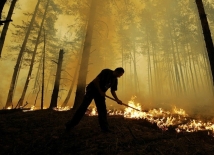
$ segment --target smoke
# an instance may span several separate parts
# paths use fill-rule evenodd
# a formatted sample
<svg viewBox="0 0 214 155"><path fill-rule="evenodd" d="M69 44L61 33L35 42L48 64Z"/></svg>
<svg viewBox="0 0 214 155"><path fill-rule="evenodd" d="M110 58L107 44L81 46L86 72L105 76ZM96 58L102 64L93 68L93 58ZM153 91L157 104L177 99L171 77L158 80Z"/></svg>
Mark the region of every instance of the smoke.
<svg viewBox="0 0 214 155"><path fill-rule="evenodd" d="M114 1L110 4L102 1L98 5L91 49L86 84L92 81L100 72L104 68L114 69L121 66L125 69L124 75L118 79L118 88L117 92L118 96L124 103L128 103L132 96L136 96L135 101L141 104L143 109L162 108L169 110L175 107L184 109L188 113L194 115L213 115L213 96L208 64L205 54L203 39L196 42L190 42L195 38L200 37L200 28L197 22L197 15L193 8L188 1L181 1L173 0L161 1L155 0L153 1L135 1L131 3L131 1ZM86 26L86 17L89 10L89 4L79 0L76 5L79 10L77 17L70 13L69 15L61 14L54 28L58 29L58 38L60 39L65 35L70 36L69 41L78 40L78 46L74 48L72 46L77 44L74 44L64 52L75 53L82 52L82 42L76 38L76 32L86 34L79 29ZM5 95L1 94L0 99L0 106L5 104L8 90L14 66L14 62L8 60L0 62L1 75L3 75L0 87L0 91L5 93ZM26 11L32 12L32 2L26 0L19 3L22 10L16 9L13 19L13 24L21 24L21 20L27 21L30 19L25 19L22 13ZM68 92L72 79L66 72L62 72L62 77L60 89L62 89L59 94L59 105L62 104ZM70 75L74 74L75 69L79 64L74 55L65 55L66 59L63 67ZM45 98L45 106L49 106L54 80L54 72L52 72L49 86L48 86ZM21 79L25 77L25 69L23 69L20 76L16 91L15 101L19 99L23 84ZM32 94L32 84L26 95L26 100L33 105L35 101L36 94ZM72 1L63 1L62 5L67 14L70 10L69 5L76 3ZM106 99L108 108L122 108L116 102ZM72 106L74 100L77 82L75 81L74 87L68 105ZM9 32L6 40L5 47L11 43L11 32ZM47 84L50 71L46 71L46 86ZM187 13L191 13L191 22L188 21ZM37 100L38 106L41 98L41 92ZM3 54L7 53L6 48L3 48ZM14 30L14 27L10 26L10 30ZM111 96L110 91L106 93ZM179 17L179 13L184 13L180 16ZM174 18L178 18L177 22Z"/></svg>

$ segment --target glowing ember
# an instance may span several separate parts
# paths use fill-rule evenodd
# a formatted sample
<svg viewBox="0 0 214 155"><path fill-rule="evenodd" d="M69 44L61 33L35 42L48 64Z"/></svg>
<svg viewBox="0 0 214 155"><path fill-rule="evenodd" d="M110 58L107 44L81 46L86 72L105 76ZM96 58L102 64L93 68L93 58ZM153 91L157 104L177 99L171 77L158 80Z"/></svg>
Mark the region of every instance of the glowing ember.
<svg viewBox="0 0 214 155"><path fill-rule="evenodd" d="M32 107L28 110L23 110L23 112L33 111L37 109L36 108L35 106L30 106Z"/></svg>
<svg viewBox="0 0 214 155"><path fill-rule="evenodd" d="M124 111L113 109L115 110L108 110L108 114L111 115L124 115L123 112Z"/></svg>
<svg viewBox="0 0 214 155"><path fill-rule="evenodd" d="M70 110L70 107L68 106L64 106L66 107L57 107L53 108L53 110L58 111L66 111Z"/></svg>
<svg viewBox="0 0 214 155"><path fill-rule="evenodd" d="M10 107L5 108L9 110L12 109L11 105Z"/></svg>

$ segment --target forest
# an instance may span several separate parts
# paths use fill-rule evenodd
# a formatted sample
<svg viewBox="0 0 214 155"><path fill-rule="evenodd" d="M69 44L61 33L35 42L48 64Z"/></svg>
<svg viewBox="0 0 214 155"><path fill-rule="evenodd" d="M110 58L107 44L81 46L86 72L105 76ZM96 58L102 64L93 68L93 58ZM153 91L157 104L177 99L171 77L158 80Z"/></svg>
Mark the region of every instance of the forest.
<svg viewBox="0 0 214 155"><path fill-rule="evenodd" d="M201 137L207 145L204 148L205 154L213 151L213 140L203 135L207 130L211 136L214 132L213 116L214 108L214 91L213 87L214 77L214 48L213 44L214 30L214 1L210 0L99 0L37 0L33 1L21 0L0 0L0 34L0 69L1 73L0 98L0 114L3 118L0 123L4 126L0 129L5 135L3 139L9 144L10 140L6 135L12 133L17 141L21 141L15 133L21 134L22 130L26 132L25 138L28 133L27 126L24 122L28 124L33 120L42 125L42 116L51 118L43 120L49 127L53 126L55 132L48 128L46 137L40 137L42 148L36 140L26 148L18 149L17 145L12 146L2 145L3 153L14 154L24 153L31 154L32 145L39 146L41 152L48 139L55 139L57 143L49 142L47 147L53 148L60 143L67 144L69 140L61 135L55 135L57 131L62 132L64 124L74 108L78 107L82 101L85 91L85 87L105 68L114 69L118 67L123 67L125 71L124 75L118 79L118 96L125 104L120 106L113 100L106 98L106 105L116 133L120 136L113 139L108 137L111 142L101 142L104 148L104 154L123 154L125 149L134 147L136 152L129 153L150 153L149 147L153 145L161 147L150 154L177 154L177 150L193 154L202 153L198 150L190 151L188 146L178 150L173 146L168 153L159 143L167 141L167 145L175 145L174 140L180 136L174 135L183 131L192 132L201 130L202 132L193 135L187 134L180 137L186 145L186 140L193 143L195 139L199 140ZM89 137L87 141L82 140L78 143L85 146L78 150L72 153L85 154L88 146L91 154L99 154L102 149L96 150L87 142L99 132L92 131L91 126L89 130L82 123L73 136L78 137L83 130L86 135L81 135L83 139ZM96 111L94 102L92 102L83 121L92 124L96 123ZM31 123L30 127L36 135L42 133L43 129L36 125L37 131ZM65 154L70 151L57 148L58 154ZM11 126L7 119L21 126L21 130L18 126ZM138 113L133 109L128 109L128 105L143 111ZM149 139L142 141L145 137L142 130L146 130ZM124 145L120 138L124 137L129 134ZM118 120L123 122L122 129L119 129ZM58 124L50 119L54 117L58 118ZM77 144L70 142L73 150ZM162 132L166 130L170 131L165 136ZM151 136L153 130L157 131L156 135ZM21 143L25 143L30 140L26 138ZM181 142L175 144L180 148ZM104 137L96 137L98 141ZM67 150L69 146L63 145ZM201 125L201 120L206 123ZM51 150L47 149L46 155ZM198 142L196 146L202 146ZM133 128L128 127L131 123ZM107 95L111 96L108 91Z"/></svg>

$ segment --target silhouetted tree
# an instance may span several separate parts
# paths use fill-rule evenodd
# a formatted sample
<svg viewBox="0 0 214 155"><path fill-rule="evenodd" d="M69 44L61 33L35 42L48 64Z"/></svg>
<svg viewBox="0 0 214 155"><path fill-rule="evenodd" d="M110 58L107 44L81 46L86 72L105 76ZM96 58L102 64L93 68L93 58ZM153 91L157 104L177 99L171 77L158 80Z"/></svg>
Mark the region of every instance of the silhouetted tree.
<svg viewBox="0 0 214 155"><path fill-rule="evenodd" d="M85 92L86 82L86 78L88 70L88 66L90 53L92 39L93 31L94 22L95 18L96 10L97 0L92 0L90 8L89 18L85 40L82 55L80 67L78 79L77 86L76 94L73 109L77 108L82 101Z"/></svg>
<svg viewBox="0 0 214 155"><path fill-rule="evenodd" d="M59 54L59 58L57 64L57 69L56 74L54 87L51 99L51 103L50 104L49 109L56 108L57 108L58 95L59 91L60 82L61 74L62 67L63 57L64 51L62 50L60 50Z"/></svg>
<svg viewBox="0 0 214 155"><path fill-rule="evenodd" d="M2 11L7 0L1 0L0 3L0 19L2 19Z"/></svg>
<svg viewBox="0 0 214 155"><path fill-rule="evenodd" d="M1 33L0 42L0 58L1 56L2 50L4 45L5 39L8 29L10 22L6 22L3 27L3 29ZM10 8L8 12L7 18L5 19L11 19L11 18L13 14L13 13L17 0L13 0L11 3Z"/></svg>
<svg viewBox="0 0 214 155"><path fill-rule="evenodd" d="M12 77L12 78L9 90L7 99L5 107L6 108L10 107L12 105L12 101L14 93L14 89L17 77L18 72L20 65L21 60L23 56L23 54L25 50L26 45L30 34L30 32L32 28L33 24L35 20L36 14L41 0L38 0L37 4L35 8L34 13L31 19L31 21L28 28L24 39L18 56L14 70Z"/></svg>
<svg viewBox="0 0 214 155"><path fill-rule="evenodd" d="M210 30L206 15L202 1L203 0L195 0L195 1L197 5L199 15L201 22L203 32L204 36L205 43L206 45L207 51L209 58L210 65L213 79L212 79L214 83L214 47L212 39Z"/></svg>
<svg viewBox="0 0 214 155"><path fill-rule="evenodd" d="M30 66L26 80L22 94L18 104L18 107L22 106L28 86L29 83L31 78L30 79L32 72L33 68L36 55L38 46L40 41L40 37L42 32L42 30L46 16L48 8L50 1L51 0L48 0L47 4L46 5L45 11L43 17L40 27L38 31L38 35L36 41L35 46L32 57L31 61Z"/></svg>

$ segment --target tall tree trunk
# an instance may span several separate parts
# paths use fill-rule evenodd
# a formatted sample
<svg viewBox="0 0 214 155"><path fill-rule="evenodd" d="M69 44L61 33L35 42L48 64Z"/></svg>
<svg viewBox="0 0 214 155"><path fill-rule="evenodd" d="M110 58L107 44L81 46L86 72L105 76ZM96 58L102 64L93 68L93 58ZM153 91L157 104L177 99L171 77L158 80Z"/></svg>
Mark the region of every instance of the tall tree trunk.
<svg viewBox="0 0 214 155"><path fill-rule="evenodd" d="M196 61L195 64L196 64L199 75L199 83L201 83L202 90L203 92L206 91L205 85L205 81L204 76L202 78L202 75L204 75L201 67L200 65L199 58L200 60L199 56L195 61Z"/></svg>
<svg viewBox="0 0 214 155"><path fill-rule="evenodd" d="M86 36L84 44L83 53L82 51L82 56L79 73L77 84L77 87L75 99L73 109L75 109L81 104L85 91L86 84L86 80L88 68L89 59L91 46L93 32L93 28L95 19L96 10L97 0L92 0L90 9L89 18L87 29Z"/></svg>
<svg viewBox="0 0 214 155"><path fill-rule="evenodd" d="M147 48L148 62L148 81L149 95L153 96L151 97L153 98L154 97L153 82L152 72L151 61L151 56L150 52L151 54L150 49L149 43L148 32L146 35L146 41L148 49Z"/></svg>
<svg viewBox="0 0 214 155"><path fill-rule="evenodd" d="M166 60L167 64L168 72L167 73L169 76L169 88L171 96L174 95L175 91L176 93L173 81L173 77L171 73L173 69L172 70L172 65L171 65L169 60L169 56L168 55L166 59L168 60Z"/></svg>
<svg viewBox="0 0 214 155"><path fill-rule="evenodd" d="M197 5L199 15L201 23L204 36L206 46L208 54L210 65L211 70L212 74L212 79L214 83L214 47L212 39L210 30L209 26L205 12L204 7L202 1L203 0L195 0L195 1ZM213 83L212 84L213 86Z"/></svg>
<svg viewBox="0 0 214 155"><path fill-rule="evenodd" d="M75 82L76 78L78 74L79 66L79 62L78 60L77 66L74 73L73 79L71 83L69 91L66 98L65 99L62 105L60 106L62 107L66 107L71 95ZM80 58L79 59L80 61Z"/></svg>
<svg viewBox="0 0 214 155"><path fill-rule="evenodd" d="M196 95L196 89L195 85L193 72L192 65L191 54L188 54L188 56L189 62L188 60L189 64L189 68L191 81L193 89L194 95ZM186 44L186 48L188 53L192 52L190 50L189 52L188 45L189 44Z"/></svg>
<svg viewBox="0 0 214 155"><path fill-rule="evenodd" d="M45 54L46 46L46 42L45 29L44 31L44 42L43 57L43 61L42 76L42 85L41 100L41 109L43 109L44 101L44 83L45 69Z"/></svg>
<svg viewBox="0 0 214 155"><path fill-rule="evenodd" d="M28 86L29 82L30 82L30 78L32 73L33 68L36 55L37 50L39 43L42 30L44 24L44 20L45 20L49 4L50 0L48 0L47 4L46 5L45 11L43 17L40 27L39 31L35 45L34 51L33 54L31 61L30 67L28 73L24 87L21 97L19 101L19 107L23 105L23 103L25 96Z"/></svg>
<svg viewBox="0 0 214 155"><path fill-rule="evenodd" d="M197 73L198 70L196 70L196 66L195 59L193 55L194 54L190 55L192 57L192 61L191 59L193 65L191 66L193 66L194 76L195 81L197 88L196 86L196 90L199 90L200 89L199 86L198 74ZM192 53L193 53L190 43L188 43L187 46L187 50L191 52ZM197 94L197 91L196 92Z"/></svg>
<svg viewBox="0 0 214 155"><path fill-rule="evenodd" d="M153 43L151 43L151 47L152 53L151 51L152 56L153 60L152 58L153 67L154 81L154 86L153 84L154 88L154 92L155 98L156 100L160 98L161 94L160 96L159 86L158 73L158 66L157 61L158 63L157 57L157 53L156 55L155 49L153 45Z"/></svg>
<svg viewBox="0 0 214 155"><path fill-rule="evenodd" d="M2 11L7 0L1 0L0 3L0 20L2 17Z"/></svg>
<svg viewBox="0 0 214 155"><path fill-rule="evenodd" d="M176 85L176 94L179 96L181 92L181 84L180 80L181 82L179 72L177 64L177 61L175 53L175 49L172 35L171 30L171 26L170 28L170 32L169 30L171 44L172 50L173 62L175 75L176 81L175 85L176 83L175 87Z"/></svg>
<svg viewBox="0 0 214 155"><path fill-rule="evenodd" d="M2 50L4 45L5 39L7 32L10 22L6 22L3 27L1 34L0 41L0 58L1 56ZM11 3L9 11L6 19L9 19L7 20L11 19L11 18L13 14L13 13L17 0L13 0Z"/></svg>
<svg viewBox="0 0 214 155"><path fill-rule="evenodd" d="M136 96L137 95L139 95L140 91L139 83L138 79L137 70L137 66L136 55L135 42L132 43L134 44L133 47L134 45L133 52L133 58L132 56L134 71L134 84L135 88L134 88Z"/></svg>
<svg viewBox="0 0 214 155"><path fill-rule="evenodd" d="M51 102L49 108L49 109L53 109L53 108L57 107L57 103L58 97L59 89L61 74L61 70L62 66L63 58L64 51L61 49L59 53L59 59L57 65L57 69L55 81L54 87L52 95Z"/></svg>
<svg viewBox="0 0 214 155"><path fill-rule="evenodd" d="M38 0L37 4L35 8L34 13L33 15L30 23L26 34L20 51L17 59L16 64L14 68L14 72L13 73L11 82L9 90L7 99L6 103L5 108L7 108L11 106L12 106L12 100L13 98L15 85L18 72L21 60L27 43L30 33L31 30L34 22L35 20L36 14L38 10L39 4L41 0Z"/></svg>
<svg viewBox="0 0 214 155"><path fill-rule="evenodd" d="M178 44L178 40L176 35L175 24L174 19L172 19L173 23L172 21L173 27L172 26L173 30L172 29L175 39L175 50L177 55L177 59L178 67L180 74L181 91L183 94L183 91L185 95L186 93L186 87L184 78L183 73L181 61L180 54L181 54L179 50Z"/></svg>
<svg viewBox="0 0 214 155"><path fill-rule="evenodd" d="M48 76L48 80L47 81L45 93L47 94L48 93L48 89L50 81L52 74L52 73L55 69L52 67L51 66L50 72Z"/></svg>
<svg viewBox="0 0 214 155"><path fill-rule="evenodd" d="M205 83L207 84L205 84L208 89L209 89L210 93L214 94L213 91L213 87L212 82L213 84L212 77L212 73L210 67L209 59L208 54L207 52L205 43L203 37L204 39L202 32L201 34L202 30L200 29L201 25L201 21L200 18L197 18L197 24L198 28L199 40L202 44L202 46L200 46L200 50L202 51L202 59L204 66L205 70L204 68L205 80L206 78ZM195 5L195 10L194 8L196 15L198 12L197 5L196 7Z"/></svg>
<svg viewBox="0 0 214 155"><path fill-rule="evenodd" d="M121 61L122 64L123 69L124 67L124 45L122 44L124 44L122 40L121 52L122 58L122 63ZM123 95L125 91L124 88L125 83L124 82L124 78L122 78L122 90L121 91Z"/></svg>
<svg viewBox="0 0 214 155"><path fill-rule="evenodd" d="M41 54L41 58L40 58L38 67L36 75L34 82L33 91L34 94L37 93L37 90L36 90L38 86L38 82L36 81L39 81L40 77L40 74L42 73L40 73L43 59Z"/></svg>
<svg viewBox="0 0 214 155"><path fill-rule="evenodd" d="M188 95L190 92L192 86L190 77L189 72L189 66L186 64L188 64L188 60L184 61L184 63L185 73L184 71L185 75L186 87L187 91L186 94ZM184 51L186 50L184 49L183 49Z"/></svg>

